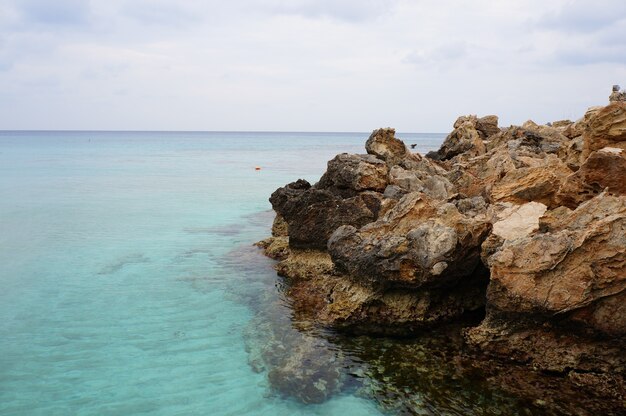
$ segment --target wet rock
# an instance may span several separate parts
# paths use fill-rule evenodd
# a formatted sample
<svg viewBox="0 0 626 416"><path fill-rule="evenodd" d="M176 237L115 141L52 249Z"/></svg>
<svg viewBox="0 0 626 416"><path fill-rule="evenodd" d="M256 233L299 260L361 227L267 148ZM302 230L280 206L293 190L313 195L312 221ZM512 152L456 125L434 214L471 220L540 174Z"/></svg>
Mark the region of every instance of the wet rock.
<svg viewBox="0 0 626 416"><path fill-rule="evenodd" d="M282 397L294 399L305 404L322 403L341 391L346 377L341 370L344 359L343 354L335 349L329 348L328 343L324 339L293 328L290 321L261 312L250 323L244 334L250 364L256 372L266 372L271 391Z"/></svg>
<svg viewBox="0 0 626 416"><path fill-rule="evenodd" d="M287 237L288 235L288 225L284 218L280 215L276 215L273 222L272 227L272 236L275 237Z"/></svg>
<svg viewBox="0 0 626 416"><path fill-rule="evenodd" d="M264 254L269 257L276 260L281 260L287 258L290 254L289 242L288 237L281 236L279 237L271 237L255 243L256 246L261 248L264 250Z"/></svg>

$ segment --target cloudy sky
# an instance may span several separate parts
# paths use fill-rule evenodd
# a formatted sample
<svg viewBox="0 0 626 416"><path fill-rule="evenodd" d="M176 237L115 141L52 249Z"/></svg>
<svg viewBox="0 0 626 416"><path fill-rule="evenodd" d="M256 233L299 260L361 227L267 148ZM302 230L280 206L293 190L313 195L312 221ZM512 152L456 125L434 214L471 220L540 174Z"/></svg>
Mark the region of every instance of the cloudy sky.
<svg viewBox="0 0 626 416"><path fill-rule="evenodd" d="M379 126L392 126L401 131L447 132L458 114L499 114L502 125L518 124L530 118L540 122L564 118L578 118L588 106L606 104L612 83L626 84L626 0L563 1L559 0L145 0L0 0L0 129L275 130L322 131L368 131Z"/></svg>

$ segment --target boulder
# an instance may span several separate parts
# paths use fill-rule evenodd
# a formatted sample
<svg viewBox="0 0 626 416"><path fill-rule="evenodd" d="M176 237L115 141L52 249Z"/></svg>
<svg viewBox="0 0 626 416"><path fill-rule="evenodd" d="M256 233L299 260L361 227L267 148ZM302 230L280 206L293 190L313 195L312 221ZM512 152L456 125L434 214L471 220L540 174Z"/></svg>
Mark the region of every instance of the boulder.
<svg viewBox="0 0 626 416"><path fill-rule="evenodd" d="M376 219L380 208L380 201L383 195L373 192L364 192L353 197L344 199L327 190L312 187L305 181L299 180L275 191L270 198L273 208L288 223L289 245L298 248L325 248L329 237L335 229L342 225L348 225L361 226Z"/></svg>
<svg viewBox="0 0 626 416"><path fill-rule="evenodd" d="M380 219L359 229L352 226L339 227L331 237L328 244L328 249L338 270L361 281L381 283L389 287L400 287L443 286L456 283L461 279L471 275L479 265L480 245L491 229L491 225L484 214L469 216L462 214L454 203L434 200L422 193L416 192L406 195L389 211Z"/></svg>
<svg viewBox="0 0 626 416"><path fill-rule="evenodd" d="M446 138L440 149L436 152L430 152L427 156L435 160L448 160L453 158L458 155L463 154L469 157L483 155L486 151L481 135L477 129L477 121L475 116L468 116L466 117L461 117L454 123L455 129Z"/></svg>
<svg viewBox="0 0 626 416"><path fill-rule="evenodd" d="M396 164L406 157L410 153L403 142L395 137L395 129L391 128L383 128L374 130L366 142L365 146L367 153L373 155L389 164Z"/></svg>
<svg viewBox="0 0 626 416"><path fill-rule="evenodd" d="M498 126L498 116L494 115L489 115L477 119L476 124L476 128L479 133L482 133L483 138L487 138L491 136L500 132L500 128Z"/></svg>
<svg viewBox="0 0 626 416"><path fill-rule="evenodd" d="M344 153L337 156L328 162L327 170L320 180L316 187L320 189L325 189L344 197L349 197L354 196L359 192L368 190L380 192L383 192L387 185L388 168L385 162L371 155L352 155Z"/></svg>

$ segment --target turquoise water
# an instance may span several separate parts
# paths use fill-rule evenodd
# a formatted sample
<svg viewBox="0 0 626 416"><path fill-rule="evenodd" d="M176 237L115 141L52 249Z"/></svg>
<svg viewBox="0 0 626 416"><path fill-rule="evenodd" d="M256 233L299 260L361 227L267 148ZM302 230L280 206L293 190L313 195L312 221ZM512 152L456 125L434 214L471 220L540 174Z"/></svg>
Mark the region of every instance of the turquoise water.
<svg viewBox="0 0 626 416"><path fill-rule="evenodd" d="M267 198L274 189L296 179L318 180L328 160L341 151L361 153L367 134L293 133L73 132L0 132L0 401L1 415L265 415L374 415L382 413L381 403L362 393L362 382L351 388L349 383L321 404L305 404L275 389L268 380L268 369L256 359L274 325L290 327L288 303L282 298L271 261L261 256L250 244L268 236L272 218ZM344 357L350 354L326 339L289 328L291 338L314 343L321 356ZM415 134L400 136L423 152L437 148L443 135ZM354 369L340 367L341 376Z"/></svg>

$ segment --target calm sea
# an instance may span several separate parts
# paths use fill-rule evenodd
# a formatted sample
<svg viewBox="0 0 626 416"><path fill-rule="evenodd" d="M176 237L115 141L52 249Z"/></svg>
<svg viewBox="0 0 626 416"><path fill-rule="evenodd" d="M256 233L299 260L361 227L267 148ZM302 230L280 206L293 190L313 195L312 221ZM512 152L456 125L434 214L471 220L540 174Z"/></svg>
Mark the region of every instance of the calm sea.
<svg viewBox="0 0 626 416"><path fill-rule="evenodd" d="M268 235L272 219L268 197L275 188L302 177L314 183L325 170L326 161L341 152L363 153L367 133L94 132L4 132L0 132L0 410L1 415L343 415L375 415L384 410L380 403L363 393L363 383L348 383L322 404L306 404L271 386L261 355L272 325L289 322L289 309L280 292L272 263L250 245ZM399 134L408 143L417 143L416 152L437 149L443 134ZM350 356L330 340L304 335L335 355ZM336 365L341 377L355 377L342 361Z"/></svg>

